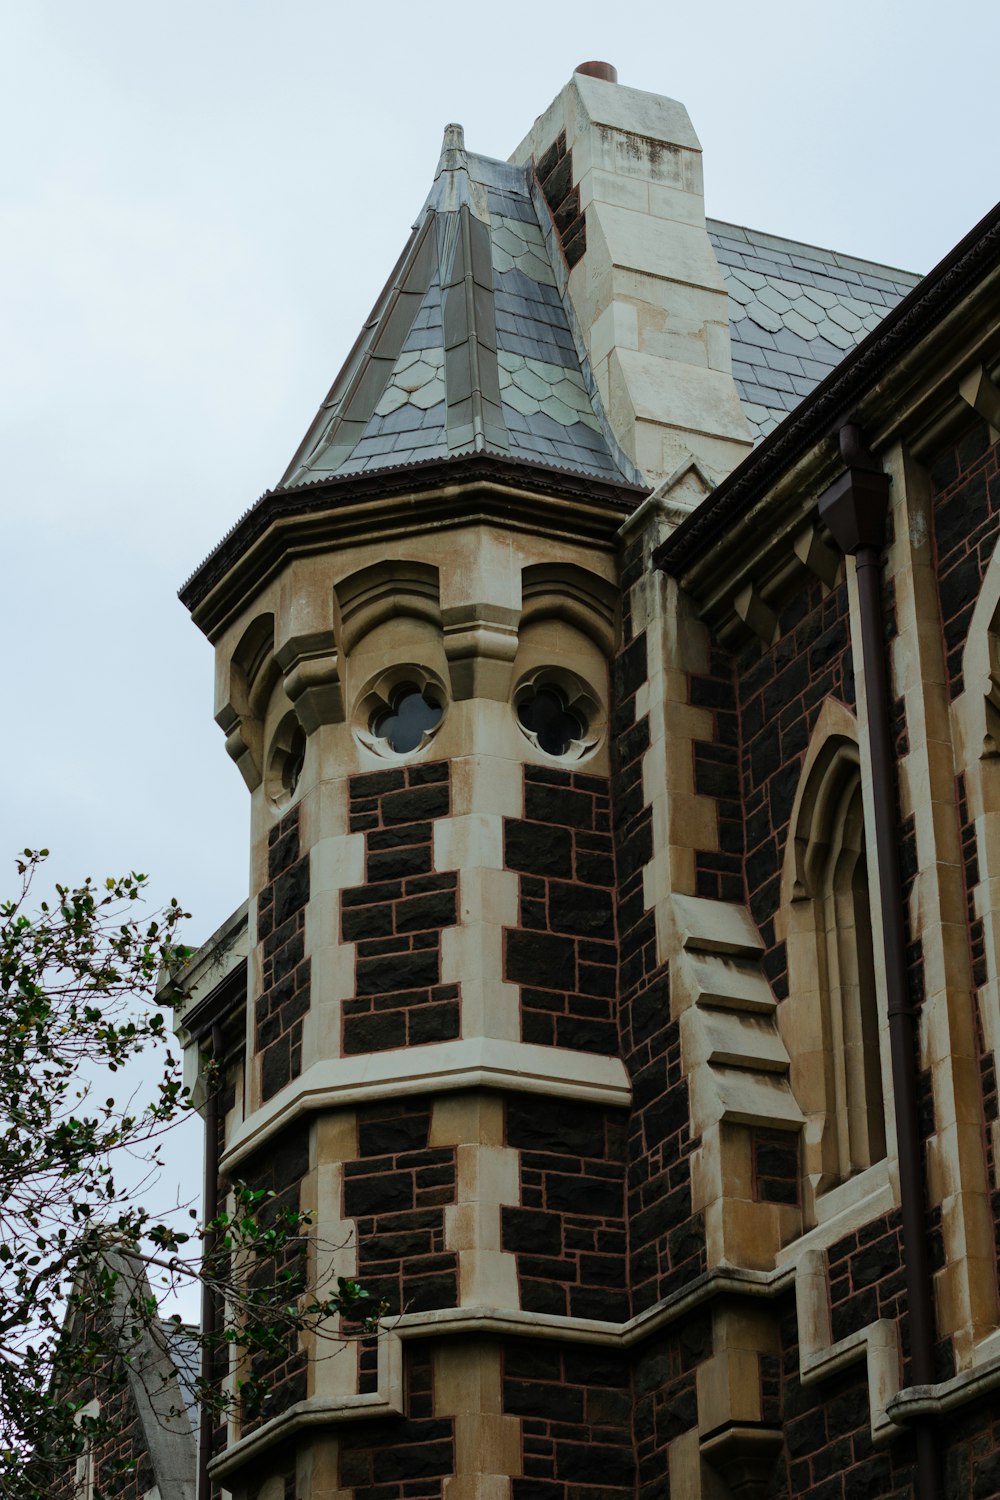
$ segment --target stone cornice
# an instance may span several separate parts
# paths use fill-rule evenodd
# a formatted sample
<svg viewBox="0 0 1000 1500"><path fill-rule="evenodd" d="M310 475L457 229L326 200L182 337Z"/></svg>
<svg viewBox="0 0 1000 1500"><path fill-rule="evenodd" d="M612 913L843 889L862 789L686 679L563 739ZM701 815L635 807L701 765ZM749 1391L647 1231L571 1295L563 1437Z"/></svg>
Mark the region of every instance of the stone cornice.
<svg viewBox="0 0 1000 1500"><path fill-rule="evenodd" d="M438 460L266 492L236 525L183 586L178 595L205 634L213 638L288 556L337 549L364 540L429 530L447 529L475 522L524 529L552 537L591 541L610 549L623 520L647 492L639 487L607 482L571 472L483 454L448 460Z"/></svg>

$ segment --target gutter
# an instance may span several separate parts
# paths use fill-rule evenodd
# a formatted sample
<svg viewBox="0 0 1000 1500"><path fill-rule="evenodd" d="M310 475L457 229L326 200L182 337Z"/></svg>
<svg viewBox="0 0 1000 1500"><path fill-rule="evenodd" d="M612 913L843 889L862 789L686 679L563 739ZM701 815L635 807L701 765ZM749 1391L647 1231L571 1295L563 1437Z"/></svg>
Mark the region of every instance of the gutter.
<svg viewBox="0 0 1000 1500"><path fill-rule="evenodd" d="M888 513L890 480L863 445L858 427L849 424L840 430L840 452L847 467L819 498L819 514L843 552L854 557L858 590L874 818L899 1175L903 1254L913 1386L926 1387L934 1382L934 1318L932 1282L927 1244L923 1154L918 1119L917 1058L917 1020L912 1007L907 979L902 886L899 867L895 763L891 726L891 704L884 631L881 560ZM915 1500L938 1500L941 1494L937 1425L925 1419L915 1426L917 1462Z"/></svg>

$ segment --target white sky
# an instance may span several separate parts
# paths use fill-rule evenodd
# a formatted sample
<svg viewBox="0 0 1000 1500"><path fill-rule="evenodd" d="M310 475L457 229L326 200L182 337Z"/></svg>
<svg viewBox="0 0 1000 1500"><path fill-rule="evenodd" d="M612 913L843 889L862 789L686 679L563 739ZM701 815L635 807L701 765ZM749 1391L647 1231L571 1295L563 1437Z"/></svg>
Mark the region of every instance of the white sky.
<svg viewBox="0 0 1000 1500"><path fill-rule="evenodd" d="M841 0L836 4L718 1L700 7L580 0L572 4L436 5L275 0L0 0L0 476L2 603L8 677L5 732L1 738L0 861L24 845L47 845L62 879L134 868L152 872L158 897L176 894L194 914L189 940L200 941L246 896L247 796L212 719L212 654L175 598L176 589L249 504L280 476L394 262L433 178L444 124L463 122L469 149L505 157L583 59L611 60L622 82L683 100L704 146L707 208L710 215L918 271L927 270L990 208L997 192L995 100L1000 11L994 0Z"/></svg>

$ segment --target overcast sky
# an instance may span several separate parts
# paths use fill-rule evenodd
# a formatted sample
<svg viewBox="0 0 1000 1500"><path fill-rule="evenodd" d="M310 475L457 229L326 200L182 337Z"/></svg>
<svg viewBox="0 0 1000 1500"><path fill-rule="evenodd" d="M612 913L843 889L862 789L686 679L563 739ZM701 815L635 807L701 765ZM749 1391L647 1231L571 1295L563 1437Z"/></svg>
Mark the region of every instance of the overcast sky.
<svg viewBox="0 0 1000 1500"><path fill-rule="evenodd" d="M712 216L924 272L990 208L1000 188L996 164L996 76L1000 15L996 0L841 0L837 5L721 0L699 6L577 0L572 5L342 4L327 0L0 0L0 427L4 636L7 646L0 852L47 844L63 878L136 868L152 872L159 897L176 894L194 914L189 940L205 938L246 895L247 798L212 718L212 653L175 598L177 588L250 503L281 475L389 271L431 183L446 122L462 122L470 150L506 157L583 59L614 62L621 82L683 100L704 147L707 210Z"/></svg>

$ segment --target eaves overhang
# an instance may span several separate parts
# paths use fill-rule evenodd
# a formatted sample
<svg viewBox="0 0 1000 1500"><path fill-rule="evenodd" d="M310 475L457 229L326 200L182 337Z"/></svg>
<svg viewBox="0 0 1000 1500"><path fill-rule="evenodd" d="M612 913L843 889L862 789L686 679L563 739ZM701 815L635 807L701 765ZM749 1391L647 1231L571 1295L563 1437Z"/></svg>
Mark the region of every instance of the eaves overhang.
<svg viewBox="0 0 1000 1500"><path fill-rule="evenodd" d="M289 557L348 547L360 541L454 528L480 522L613 548L620 524L648 493L648 488L609 481L563 469L481 453L356 474L265 492L180 589L178 597L210 640Z"/></svg>
<svg viewBox="0 0 1000 1500"><path fill-rule="evenodd" d="M815 495L838 466L834 437L846 420L860 421L875 451L902 434L904 422L914 432L930 421L929 408L949 383L948 398L958 412L957 373L977 360L999 357L997 320L981 316L987 305L1000 306L1000 208L998 204L822 383L714 491L652 554L655 565L677 580L698 600L702 617L721 617L724 596L729 596L752 571L781 574L782 565L762 553L784 549L784 538L807 522Z"/></svg>

